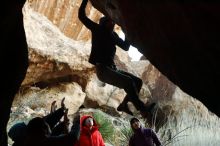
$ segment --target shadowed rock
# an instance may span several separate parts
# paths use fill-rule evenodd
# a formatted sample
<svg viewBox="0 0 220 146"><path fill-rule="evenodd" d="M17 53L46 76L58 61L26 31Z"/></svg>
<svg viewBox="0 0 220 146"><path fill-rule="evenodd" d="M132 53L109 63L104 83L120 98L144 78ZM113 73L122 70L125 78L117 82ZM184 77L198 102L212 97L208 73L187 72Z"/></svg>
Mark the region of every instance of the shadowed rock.
<svg viewBox="0 0 220 146"><path fill-rule="evenodd" d="M2 85L0 95L0 146L7 146L7 139L6 128L10 113L10 109L15 95L19 89L20 86L25 76L28 65L28 54L23 22L22 7L26 0L4 0L1 4L2 8L0 9L1 23L0 21L1 37L0 41L1 47L0 59L1 67L1 83Z"/></svg>
<svg viewBox="0 0 220 146"><path fill-rule="evenodd" d="M220 109L218 104L219 91L218 91L220 79L219 78L220 72L218 69L220 65L220 16L219 18L220 10L220 4L217 2L193 2L174 0L176 1L156 2L140 0L135 1L127 0L122 0L118 1L114 0L109 1L91 0L91 1L94 6L105 14L111 16L114 21L122 27L125 33L131 41L133 45L137 47L139 51L143 53L148 60L175 84L179 86L182 90L201 101L207 106L209 110L220 116ZM108 6L110 1L111 7ZM113 4L114 10L112 7Z"/></svg>

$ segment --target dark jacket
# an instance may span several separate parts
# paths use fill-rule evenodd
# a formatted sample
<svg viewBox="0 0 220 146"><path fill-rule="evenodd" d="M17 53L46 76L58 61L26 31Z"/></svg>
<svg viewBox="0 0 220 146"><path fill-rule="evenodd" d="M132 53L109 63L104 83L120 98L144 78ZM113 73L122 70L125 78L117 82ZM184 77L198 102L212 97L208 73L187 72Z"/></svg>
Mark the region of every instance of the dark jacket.
<svg viewBox="0 0 220 146"><path fill-rule="evenodd" d="M108 65L113 65L114 63L114 57L116 52L116 48L115 45L117 45L123 49L127 51L128 50L130 45L127 41L123 41L116 33L107 29L102 25L96 23L92 21L86 16L85 11L85 10L88 0L83 0L83 1L79 9L79 13L78 16L80 20L87 28L91 30L92 34L92 47L90 56L89 61L91 64L96 65L96 63L100 63Z"/></svg>
<svg viewBox="0 0 220 146"><path fill-rule="evenodd" d="M156 145L157 146L161 146L161 143L158 138L156 134L152 129L148 128L139 128L139 129L134 131L134 133L131 137L129 141L129 146L154 146L155 143Z"/></svg>

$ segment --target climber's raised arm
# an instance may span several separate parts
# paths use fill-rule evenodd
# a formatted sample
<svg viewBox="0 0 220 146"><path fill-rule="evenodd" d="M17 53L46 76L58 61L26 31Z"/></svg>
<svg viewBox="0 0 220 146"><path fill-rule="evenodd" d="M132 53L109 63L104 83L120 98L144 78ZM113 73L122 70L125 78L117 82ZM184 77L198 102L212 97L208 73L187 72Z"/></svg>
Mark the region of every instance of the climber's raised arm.
<svg viewBox="0 0 220 146"><path fill-rule="evenodd" d="M121 39L117 34L118 33L113 32L115 33L113 33L115 42L117 46L118 46L122 49L126 51L128 51L130 46L130 44L127 38L124 39L126 40Z"/></svg>
<svg viewBox="0 0 220 146"><path fill-rule="evenodd" d="M98 24L89 19L86 15L85 8L86 10L86 6L88 2L88 0L82 0L82 2L79 8L78 15L79 20L89 29L91 30L95 29L95 26L96 28Z"/></svg>

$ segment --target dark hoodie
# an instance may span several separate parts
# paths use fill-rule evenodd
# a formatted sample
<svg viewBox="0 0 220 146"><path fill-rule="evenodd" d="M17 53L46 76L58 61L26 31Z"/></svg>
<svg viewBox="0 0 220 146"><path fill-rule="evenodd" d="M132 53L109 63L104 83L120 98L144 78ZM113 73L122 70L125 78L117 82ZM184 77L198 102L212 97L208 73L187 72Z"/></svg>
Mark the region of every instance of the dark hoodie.
<svg viewBox="0 0 220 146"><path fill-rule="evenodd" d="M128 42L129 41L124 41L113 31L106 28L105 29L105 24L108 19L107 17L100 19L100 24L98 24L90 20L86 15L85 10L88 0L83 0L83 1L79 9L79 11L78 15L79 19L87 28L91 30L92 34L92 47L90 56L89 61L91 64L96 65L96 63L99 63L107 65L114 65L114 57L116 52L116 48L115 45L119 46L121 48L126 51L128 50L130 45Z"/></svg>
<svg viewBox="0 0 220 146"><path fill-rule="evenodd" d="M134 132L134 133L131 137L129 141L129 146L154 146L155 143L156 145L157 146L162 146L161 143L158 138L155 132L150 128L146 128L140 127L139 129L135 129L131 126Z"/></svg>

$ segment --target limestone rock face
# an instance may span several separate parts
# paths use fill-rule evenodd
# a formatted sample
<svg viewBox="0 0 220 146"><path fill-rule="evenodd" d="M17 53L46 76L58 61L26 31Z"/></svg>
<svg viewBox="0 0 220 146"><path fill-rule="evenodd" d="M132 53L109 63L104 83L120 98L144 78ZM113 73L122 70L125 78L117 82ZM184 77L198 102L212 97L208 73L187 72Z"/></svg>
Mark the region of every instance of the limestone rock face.
<svg viewBox="0 0 220 146"><path fill-rule="evenodd" d="M80 3L81 5L81 0L43 0L45 1L37 0L30 0L28 1L31 7L34 10L42 14L48 18L54 24L67 36L76 40L89 40L90 36L90 34L89 30L84 27L78 19L78 10ZM98 20L101 15L101 13L96 10L96 9L89 4L87 8L87 15L92 19L95 21L99 21Z"/></svg>
<svg viewBox="0 0 220 146"><path fill-rule="evenodd" d="M82 82L89 76L89 73L92 73L94 69L93 69L92 65L88 63L88 57L90 50L90 44L88 43L77 42L68 38L60 32L60 30L53 25L47 18L35 12L27 4L24 10L25 14L26 14L24 19L25 23L26 30L27 40L29 47L29 57L30 61L28 71L26 78L23 83L23 85L33 84L40 82L52 82L80 80L83 87L86 84Z"/></svg>
<svg viewBox="0 0 220 146"><path fill-rule="evenodd" d="M45 9L48 5L56 1L49 1L45 5L44 1L31 1L31 3L27 3L24 8L24 22L29 50L29 59L30 63L26 77L14 102L14 108L11 120L17 118L15 113L21 111L25 116L27 112L33 115L42 115L47 113L50 109L50 105L53 100L57 100L58 105L63 97L66 98L65 102L72 115L82 104L89 108L101 108L115 116L125 116L128 120L130 116L116 112L116 108L124 98L125 94L123 90L108 84L100 82L96 76L94 67L88 63L88 59L90 51L90 40L78 41L66 37L48 18L32 9L41 5L41 9ZM115 60L118 68L132 73L142 78L144 83L140 93L140 98L147 105L154 102L156 105L152 112L156 112L156 118L147 119L152 123L156 122L160 126L155 126L159 133L162 127L166 129L163 132L165 138L174 135L187 127L191 128L183 134L191 135L192 133L202 139L208 132L209 136L206 140L213 141L219 140L219 134L213 130L220 126L218 117L214 115L199 101L183 92L179 87L174 84L149 61L145 60L131 62L126 52L118 51ZM190 142L185 145L195 145L196 140L189 141L190 137L185 141ZM129 106L133 111L138 118L139 114L129 102ZM51 5L51 12L58 13ZM199 127L192 128L195 124ZM213 145L206 142L205 145Z"/></svg>
<svg viewBox="0 0 220 146"><path fill-rule="evenodd" d="M53 24L44 16L41 14L36 12L31 8L29 3L27 3L24 8L24 22L28 45L29 47L29 67L27 72L26 77L22 84L21 89L21 93L17 96L21 97L21 94L29 92L29 87L35 86L41 88L39 89L45 90L54 86L57 88L57 85L62 84L71 83L76 83L80 85L83 91L85 91L88 100L97 101L97 105L103 106L105 101L114 90L112 91L113 86L109 85L105 89L104 94L107 94L106 98L102 98L102 94L100 93L98 94L90 89L95 89L100 82L97 78L94 71L95 71L94 66L88 63L88 59L90 51L91 46L90 41L86 42L76 41L67 37ZM129 58L127 53L118 49L115 62L123 69L126 69L126 65L121 61L128 62L130 58ZM116 108L123 99L124 95L124 91L120 90L122 96L118 96L117 102L112 103L107 105ZM45 104L46 108L48 109L49 104ZM15 102L16 103L16 101L20 98L16 98ZM101 88L101 90L105 88Z"/></svg>
<svg viewBox="0 0 220 146"><path fill-rule="evenodd" d="M38 110L42 108L45 111L50 111L50 107L52 102L56 100L58 108L60 107L60 103L63 98L65 97L65 104L68 109L69 107L69 109L68 113L71 115L75 113L84 102L86 95L82 90L81 86L75 82L69 83L58 84L47 88L42 89L38 87L32 87L25 90L19 95L18 94L15 100L14 105L18 105L15 107L18 107L20 111L21 110L25 107L29 107L31 110L35 110L31 113L37 113ZM45 112L40 115L43 116L49 112ZM32 112L27 112L30 113Z"/></svg>
<svg viewBox="0 0 220 146"><path fill-rule="evenodd" d="M201 2L195 4L195 6L185 4L175 0L171 5L168 1L162 4L154 4L149 1L111 0L91 0L93 8L89 2L87 9L87 15L93 20L97 22L101 15L95 8L112 18L117 24L121 26L124 32L131 42L133 46L137 47L152 64L171 81L178 86L184 91L203 102L211 111L218 115L220 112L218 107L215 103L218 95L218 88L219 78L215 78L220 74L218 70L220 54L219 49L220 44L218 39L219 23L219 18L217 14L219 11L219 4L211 3L206 4ZM44 15L54 24L67 36L76 40L89 40L90 36L89 32L79 21L77 17L78 10L81 0L28 0L30 6L36 11Z"/></svg>

